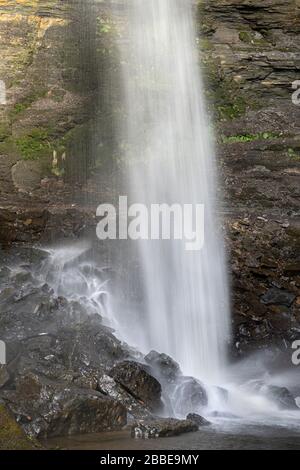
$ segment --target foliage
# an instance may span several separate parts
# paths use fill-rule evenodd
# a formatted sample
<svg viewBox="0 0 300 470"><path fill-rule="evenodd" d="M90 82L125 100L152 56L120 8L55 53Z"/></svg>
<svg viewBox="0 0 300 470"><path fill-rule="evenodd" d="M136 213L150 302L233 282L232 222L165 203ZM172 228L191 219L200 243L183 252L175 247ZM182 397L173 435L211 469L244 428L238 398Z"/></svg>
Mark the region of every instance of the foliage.
<svg viewBox="0 0 300 470"><path fill-rule="evenodd" d="M258 140L264 140L275 139L280 137L280 134L276 133L268 132L264 132L262 133L252 134L248 134L232 136L222 136L222 142L225 143L246 143Z"/></svg>
<svg viewBox="0 0 300 470"><path fill-rule="evenodd" d="M45 155L49 153L49 149L51 152L51 143L49 142L49 138L47 130L40 128L35 128L30 131L27 135L21 137L16 140L16 145L22 156L26 160L36 160Z"/></svg>

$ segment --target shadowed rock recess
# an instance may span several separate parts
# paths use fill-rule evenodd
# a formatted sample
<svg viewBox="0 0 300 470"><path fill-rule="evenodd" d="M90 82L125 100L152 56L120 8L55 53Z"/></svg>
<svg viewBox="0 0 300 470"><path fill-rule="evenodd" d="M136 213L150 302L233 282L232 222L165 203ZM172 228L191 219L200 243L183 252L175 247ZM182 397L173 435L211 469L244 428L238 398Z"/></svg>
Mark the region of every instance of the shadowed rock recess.
<svg viewBox="0 0 300 470"><path fill-rule="evenodd" d="M95 207L121 194L122 153L112 129L122 113L118 78L120 65L116 45L122 35L125 12L123 2L36 0L0 1L0 79L5 83L7 104L0 104L0 338L8 344L8 364L0 367L0 448L36 448L35 438L121 429L130 421L134 437L168 436L196 430L207 421L192 413L207 406L207 396L202 384L192 378L182 376L178 365L168 356L152 351L145 357L117 339L98 312L87 314L82 304L63 297L37 275L49 253L40 248L51 241L76 240L95 231ZM220 191L232 287L233 336L231 354L237 360L254 351L265 351L268 361L291 365L291 343L300 337L300 107L292 103L293 82L300 79L300 6L298 0L202 0L194 3L198 21L198 61L203 65L209 109L215 123L219 170L224 183ZM296 407L288 389L256 383L253 387L274 398L285 408ZM156 418L165 409L170 410L169 398L175 395L178 408L189 419L181 421ZM272 346L272 356L266 354Z"/></svg>

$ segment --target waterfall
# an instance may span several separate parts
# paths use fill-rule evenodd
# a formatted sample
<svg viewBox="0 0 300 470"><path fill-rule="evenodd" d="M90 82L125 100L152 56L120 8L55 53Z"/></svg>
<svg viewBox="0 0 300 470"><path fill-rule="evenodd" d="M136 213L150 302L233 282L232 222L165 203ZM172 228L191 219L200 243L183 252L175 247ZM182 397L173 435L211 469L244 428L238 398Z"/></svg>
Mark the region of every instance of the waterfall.
<svg viewBox="0 0 300 470"><path fill-rule="evenodd" d="M131 202L144 204L149 208L154 204L204 205L205 229L204 247L198 251L186 251L184 240L143 240L137 241L141 280L145 302L144 313L139 314L144 333L144 347L167 353L177 360L185 374L189 374L207 381L216 381L220 376L226 363L226 348L230 333L230 321L226 265L216 197L219 186L215 164L215 153L208 114L206 108L203 83L196 53L196 32L193 14L193 2L188 0L131 0L128 9L128 40L122 42L120 49L123 66L123 77L125 112L125 124L122 129L122 138L128 164L128 185ZM193 224L190 213L188 223Z"/></svg>

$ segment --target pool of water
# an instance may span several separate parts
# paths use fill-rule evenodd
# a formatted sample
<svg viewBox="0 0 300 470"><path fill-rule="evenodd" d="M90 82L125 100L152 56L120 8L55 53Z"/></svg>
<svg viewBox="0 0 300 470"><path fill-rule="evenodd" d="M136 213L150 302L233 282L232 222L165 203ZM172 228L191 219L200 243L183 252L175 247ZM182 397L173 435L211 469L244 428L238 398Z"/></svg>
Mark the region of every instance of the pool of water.
<svg viewBox="0 0 300 470"><path fill-rule="evenodd" d="M129 430L88 435L74 436L48 439L45 443L46 447L52 449L56 448L74 450L193 450L287 450L300 450L300 422L287 425L283 424L265 424L245 423L238 421L234 422L229 420L227 422L215 423L194 433L190 433L174 437L149 440L136 440L131 438Z"/></svg>

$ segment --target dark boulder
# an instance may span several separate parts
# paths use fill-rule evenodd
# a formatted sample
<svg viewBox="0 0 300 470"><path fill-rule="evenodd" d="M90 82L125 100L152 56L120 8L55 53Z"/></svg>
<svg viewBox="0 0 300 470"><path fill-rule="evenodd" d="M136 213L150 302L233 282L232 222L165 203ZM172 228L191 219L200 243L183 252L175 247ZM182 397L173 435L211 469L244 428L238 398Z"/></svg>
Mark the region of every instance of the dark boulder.
<svg viewBox="0 0 300 470"><path fill-rule="evenodd" d="M177 436L181 434L190 432L194 432L198 431L198 426L195 422L188 420L180 420L173 418L158 418L153 420L145 421L140 421L132 425L131 432L131 437L138 439L147 439L163 437L168 437Z"/></svg>
<svg viewBox="0 0 300 470"><path fill-rule="evenodd" d="M186 419L195 423L198 427L210 425L211 423L207 420L201 416L195 413L191 413L187 415Z"/></svg>
<svg viewBox="0 0 300 470"><path fill-rule="evenodd" d="M98 432L119 429L125 425L127 420L127 413L125 407L120 403L96 391L75 387L65 383L47 379L31 373L25 376L18 377L16 384L16 391L2 391L2 397L11 411L28 435L39 437L47 437Z"/></svg>
<svg viewBox="0 0 300 470"><path fill-rule="evenodd" d="M147 367L139 363L132 361L123 361L113 367L110 372L109 375L135 398L152 410L156 410L161 407L161 398L162 388L159 382L151 375L147 369Z"/></svg>

